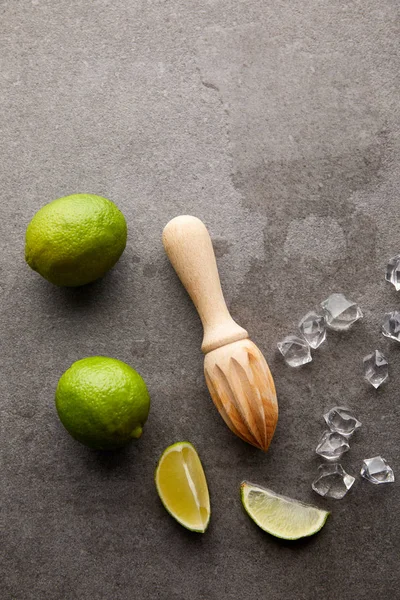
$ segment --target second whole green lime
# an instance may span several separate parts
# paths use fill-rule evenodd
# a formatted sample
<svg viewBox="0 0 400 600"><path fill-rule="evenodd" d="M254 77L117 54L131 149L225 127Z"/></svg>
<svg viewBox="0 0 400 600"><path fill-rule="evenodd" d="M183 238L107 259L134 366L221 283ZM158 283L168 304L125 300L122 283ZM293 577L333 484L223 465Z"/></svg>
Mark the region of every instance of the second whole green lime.
<svg viewBox="0 0 400 600"><path fill-rule="evenodd" d="M125 363L116 359L100 356L95 356L76 361L60 378L56 392L56 407L60 420L72 437L84 444L95 449L110 450L124 446L133 439L141 436L150 408L150 397L145 382L135 370Z"/></svg>
<svg viewBox="0 0 400 600"><path fill-rule="evenodd" d="M125 249L127 238L127 226L124 216L114 203L103 197L91 194L74 194L53 201L41 208L33 217L26 230L25 259L29 266L53 284L71 287L81 286L104 276L106 272L114 266Z"/></svg>

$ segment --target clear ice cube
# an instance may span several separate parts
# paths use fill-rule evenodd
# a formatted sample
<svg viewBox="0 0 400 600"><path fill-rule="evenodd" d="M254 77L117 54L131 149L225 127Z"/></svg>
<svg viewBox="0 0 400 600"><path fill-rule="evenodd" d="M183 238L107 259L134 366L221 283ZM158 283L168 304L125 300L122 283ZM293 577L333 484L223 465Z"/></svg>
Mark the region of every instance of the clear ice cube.
<svg viewBox="0 0 400 600"><path fill-rule="evenodd" d="M363 313L356 303L349 301L342 293L333 293L320 305L324 310L326 323L329 328L338 331L343 331L347 330L358 320L363 317Z"/></svg>
<svg viewBox="0 0 400 600"><path fill-rule="evenodd" d="M382 326L382 332L384 336L397 341L400 341L400 311L394 311L389 313L385 314L384 320Z"/></svg>
<svg viewBox="0 0 400 600"><path fill-rule="evenodd" d="M277 344L278 348L288 365L294 367L298 367L310 362L312 360L310 348L306 341L298 336L291 335L286 337L283 341Z"/></svg>
<svg viewBox="0 0 400 600"><path fill-rule="evenodd" d="M318 444L316 449L316 453L328 460L335 460L339 459L342 455L350 449L349 443L347 438L339 433L330 431L326 431L322 436Z"/></svg>
<svg viewBox="0 0 400 600"><path fill-rule="evenodd" d="M388 376L388 363L385 357L379 350L375 350L374 352L364 357L363 361L364 369L364 377L371 385L377 389L383 382L387 380Z"/></svg>
<svg viewBox="0 0 400 600"><path fill-rule="evenodd" d="M377 456L372 458L364 460L362 465L361 472L362 477L375 484L389 483L394 482L394 474L392 468L388 464L386 460L380 456Z"/></svg>
<svg viewBox="0 0 400 600"><path fill-rule="evenodd" d="M345 471L341 465L337 463L331 464L323 464L319 466L318 473L318 477L312 482L312 489L321 496L337 499L342 499L347 493L354 483L355 479Z"/></svg>
<svg viewBox="0 0 400 600"><path fill-rule="evenodd" d="M333 407L330 411L323 415L326 422L331 431L337 432L346 437L350 436L362 425L353 414L350 410L344 407Z"/></svg>
<svg viewBox="0 0 400 600"><path fill-rule="evenodd" d="M313 311L311 311L302 318L299 324L299 330L311 348L316 349L326 340L326 329L325 318Z"/></svg>
<svg viewBox="0 0 400 600"><path fill-rule="evenodd" d="M389 260L386 269L385 275L385 279L394 285L396 291L400 291L400 253Z"/></svg>

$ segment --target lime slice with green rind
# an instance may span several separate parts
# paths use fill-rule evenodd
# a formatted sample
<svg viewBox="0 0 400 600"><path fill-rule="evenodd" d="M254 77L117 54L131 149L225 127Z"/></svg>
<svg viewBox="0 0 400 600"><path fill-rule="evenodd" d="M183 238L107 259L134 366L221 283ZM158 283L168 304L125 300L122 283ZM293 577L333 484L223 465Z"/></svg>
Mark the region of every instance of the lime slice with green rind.
<svg viewBox="0 0 400 600"><path fill-rule="evenodd" d="M241 485L241 495L242 503L248 515L260 528L276 537L288 540L295 540L313 535L323 527L330 513L299 501L285 497L258 485L243 481Z"/></svg>
<svg viewBox="0 0 400 600"><path fill-rule="evenodd" d="M210 518L210 504L208 488L203 468L196 450L190 442L177 442L166 449L163 453L157 466L155 476L156 487L161 500L167 510L181 525L192 531L204 533L208 526Z"/></svg>

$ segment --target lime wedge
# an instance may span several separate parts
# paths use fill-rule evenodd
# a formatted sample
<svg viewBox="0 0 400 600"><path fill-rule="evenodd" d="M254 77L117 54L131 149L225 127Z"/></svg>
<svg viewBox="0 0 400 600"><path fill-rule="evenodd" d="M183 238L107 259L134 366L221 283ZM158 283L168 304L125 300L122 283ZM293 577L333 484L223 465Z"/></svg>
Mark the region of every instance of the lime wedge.
<svg viewBox="0 0 400 600"><path fill-rule="evenodd" d="M241 497L243 506L250 517L260 528L274 536L289 540L294 540L315 534L323 527L330 513L326 511L280 495L270 490L244 481L241 485Z"/></svg>
<svg viewBox="0 0 400 600"><path fill-rule="evenodd" d="M178 442L168 447L162 455L155 472L155 482L159 496L166 509L178 522L189 530L204 533L209 523L210 517L210 504L208 488L203 468L198 455L193 445L187 442Z"/></svg>

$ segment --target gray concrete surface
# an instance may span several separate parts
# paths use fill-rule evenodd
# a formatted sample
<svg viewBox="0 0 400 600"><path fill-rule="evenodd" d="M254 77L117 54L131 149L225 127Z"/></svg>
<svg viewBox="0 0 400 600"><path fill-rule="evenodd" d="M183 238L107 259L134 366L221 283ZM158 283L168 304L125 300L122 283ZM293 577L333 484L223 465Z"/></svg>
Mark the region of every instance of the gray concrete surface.
<svg viewBox="0 0 400 600"><path fill-rule="evenodd" d="M399 485L375 487L359 479L344 501L326 501L309 488L319 462L313 452L323 428L322 413L333 405L346 404L355 410L364 424L342 464L356 476L363 458L382 453L400 478L399 417L400 352L378 332L384 312L399 307L399 298L382 276L386 260L400 251L399 8L396 0L242 0L136 1L121 0L2 0L0 7L1 301L0 321L1 369L1 598L5 600L230 600L255 598L309 600L400 598L399 563ZM203 382L200 321L164 256L160 236L166 221L180 213L193 213L207 222L215 244L223 285L232 313L251 333L272 366L280 401L280 420L271 451L265 456L234 437L216 413ZM129 244L119 264L104 280L78 291L53 288L23 264L24 228L37 209L53 199L80 190L111 197L125 213L129 226ZM57 419L53 397L58 378L74 360L101 353L127 361L145 377L152 395L152 411L142 439L124 452L108 455L92 452L70 439ZM187 533L166 514L154 490L153 473L158 456L167 445L182 438L194 442L203 460L212 497L213 518L207 535ZM278 491L332 510L332 516L320 535L303 543L281 543L258 530L242 511L238 491L242 479L263 483ZM334 291L342 291L361 304L366 318L347 335L331 335L310 366L298 371L286 367L276 354L276 341L295 330L299 317ZM377 393L362 380L361 357L378 347L390 358L391 381Z"/></svg>

